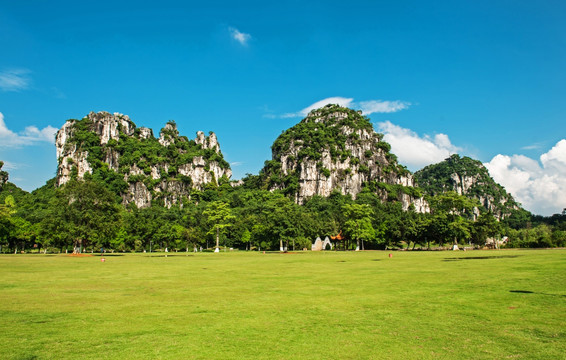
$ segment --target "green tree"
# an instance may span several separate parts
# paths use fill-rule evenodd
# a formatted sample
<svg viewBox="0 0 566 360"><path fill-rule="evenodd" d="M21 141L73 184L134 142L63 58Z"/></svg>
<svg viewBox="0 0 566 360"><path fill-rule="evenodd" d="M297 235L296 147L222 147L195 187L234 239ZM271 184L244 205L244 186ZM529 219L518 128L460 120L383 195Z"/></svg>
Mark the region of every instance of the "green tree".
<svg viewBox="0 0 566 360"><path fill-rule="evenodd" d="M219 242L220 234L225 232L228 228L232 226L235 218L228 203L221 201L214 201L209 203L203 213L207 217L210 228L207 234L210 235L216 235L216 245L215 252L219 252Z"/></svg>
<svg viewBox="0 0 566 360"><path fill-rule="evenodd" d="M119 227L119 209L114 202L115 196L99 183L92 181L72 180L57 191L55 199L53 199L51 216L43 221L46 226L52 228L54 232L65 232L73 242L74 252L82 251L82 247L90 245L98 247L107 246Z"/></svg>
<svg viewBox="0 0 566 360"><path fill-rule="evenodd" d="M251 232L247 229L246 228L242 234L241 239L242 243L245 243L246 245L246 250L251 250Z"/></svg>
<svg viewBox="0 0 566 360"><path fill-rule="evenodd" d="M491 212L481 214L471 227L471 237L473 242L478 246L484 246L488 238L493 238L500 234L501 230L501 225L493 215Z"/></svg>
<svg viewBox="0 0 566 360"><path fill-rule="evenodd" d="M15 229L15 225L13 221L12 216L16 212L15 207L15 202L13 197L10 195L4 199L4 204L0 204L0 246L7 245L12 233Z"/></svg>
<svg viewBox="0 0 566 360"><path fill-rule="evenodd" d="M444 217L448 225L444 227L443 235L447 235L452 239L454 244L457 244L459 240L466 240L471 237L470 228L471 224L470 222L473 218L473 209L480 205L477 201L458 194L455 192L452 191L432 197L431 201L431 205L435 219ZM439 242L445 243L446 238L442 237Z"/></svg>
<svg viewBox="0 0 566 360"><path fill-rule="evenodd" d="M268 219L268 226L272 239L275 239L279 241L280 250L282 251L289 248L289 241L292 241L302 235L301 226L300 222L302 218L301 214L300 207L288 198L286 197L281 197L270 202L269 205L270 209ZM282 246L284 242L286 246Z"/></svg>
<svg viewBox="0 0 566 360"><path fill-rule="evenodd" d="M354 240L356 240L356 250L360 250L360 240L362 240L362 249L364 248L363 243L363 239L370 240L375 236L375 231L372 225L372 219L373 211L367 204L346 204L341 207L347 220L344 223L344 229L347 235Z"/></svg>

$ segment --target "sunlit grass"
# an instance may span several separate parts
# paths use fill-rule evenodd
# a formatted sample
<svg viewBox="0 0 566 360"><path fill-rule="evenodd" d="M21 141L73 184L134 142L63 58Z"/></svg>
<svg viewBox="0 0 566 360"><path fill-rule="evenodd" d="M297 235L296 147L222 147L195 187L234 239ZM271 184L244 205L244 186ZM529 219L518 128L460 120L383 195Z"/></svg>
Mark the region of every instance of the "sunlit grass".
<svg viewBox="0 0 566 360"><path fill-rule="evenodd" d="M361 359L365 358L414 359L454 358L461 359L559 359L566 351L566 250L506 250L502 251L439 252L394 252L390 259L387 252L309 252L293 254L225 253L169 254L107 256L103 264L98 256L78 258L62 255L0 255L0 358L16 359L137 358L254 359Z"/></svg>

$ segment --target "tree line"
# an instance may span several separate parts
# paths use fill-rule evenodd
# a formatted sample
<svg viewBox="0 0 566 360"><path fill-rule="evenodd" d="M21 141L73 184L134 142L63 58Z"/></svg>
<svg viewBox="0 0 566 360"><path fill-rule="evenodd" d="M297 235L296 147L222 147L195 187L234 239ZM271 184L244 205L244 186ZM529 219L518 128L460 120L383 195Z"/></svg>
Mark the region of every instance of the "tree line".
<svg viewBox="0 0 566 360"><path fill-rule="evenodd" d="M367 188L354 199L335 190L327 199L316 195L300 206L278 191L258 190L254 185L257 180L253 175L247 175L242 186L234 187L227 183L221 185L209 184L202 190L195 190L183 202L167 208L157 201L147 208L138 208L133 204L121 206L121 198L95 179L73 180L56 189L53 180L30 194L7 182L0 192L0 252L76 252L80 251L97 252L103 249L120 252L178 251L212 251L216 248L250 250L310 249L315 238L343 234L341 249L422 249L447 248L455 244L462 246L483 247L493 239L500 240L507 238L506 247L562 247L566 245L566 215L562 214L548 218L533 216L522 210L499 222L489 211L474 217L473 210L478 204L468 198L449 192L429 198L432 212L427 214L417 213L411 208L404 211L400 202L382 202L377 195Z"/></svg>

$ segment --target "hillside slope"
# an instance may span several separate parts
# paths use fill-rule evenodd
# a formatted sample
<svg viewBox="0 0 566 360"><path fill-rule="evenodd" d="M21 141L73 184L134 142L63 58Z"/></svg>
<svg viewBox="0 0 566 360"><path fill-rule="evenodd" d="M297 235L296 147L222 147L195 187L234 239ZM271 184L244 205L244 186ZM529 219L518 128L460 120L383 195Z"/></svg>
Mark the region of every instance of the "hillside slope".
<svg viewBox="0 0 566 360"><path fill-rule="evenodd" d="M424 190L427 195L432 196L444 193L450 191L454 191L459 194L479 201L481 205L480 211L491 211L497 218L502 219L511 215L513 212L521 209L519 205L509 193L499 184L494 181L485 167L480 161L472 159L468 157L461 157L456 154L439 163L430 165L418 171L414 175L417 183Z"/></svg>
<svg viewBox="0 0 566 360"><path fill-rule="evenodd" d="M415 188L412 175L407 169L397 163L396 156L390 152L390 145L383 141L383 135L375 132L368 118L361 115L361 112L335 105L329 105L312 111L302 121L284 132L277 138L272 146L272 161L267 161L260 174L266 188L282 190L300 204L310 197L317 195L325 197L330 195L332 191L338 190L343 194L349 194L355 197L365 187L380 195L382 200L401 201L405 210L412 206L417 212L429 212L428 203L422 198L420 190Z"/></svg>
<svg viewBox="0 0 566 360"><path fill-rule="evenodd" d="M58 163L56 182L57 187L74 178L93 177L106 183L112 191L122 196L124 204L133 203L139 207L148 207L152 200L159 199L166 207L180 201L183 196L189 197L192 189L201 189L207 184L217 184L219 180L227 181L231 176L230 166L223 157L215 134L211 132L208 137L199 131L195 140L190 140L184 136L180 136L175 123L171 121L161 130L159 138L155 138L151 129L136 126L126 115L104 112L92 113L80 120L68 120L57 133L56 144Z"/></svg>

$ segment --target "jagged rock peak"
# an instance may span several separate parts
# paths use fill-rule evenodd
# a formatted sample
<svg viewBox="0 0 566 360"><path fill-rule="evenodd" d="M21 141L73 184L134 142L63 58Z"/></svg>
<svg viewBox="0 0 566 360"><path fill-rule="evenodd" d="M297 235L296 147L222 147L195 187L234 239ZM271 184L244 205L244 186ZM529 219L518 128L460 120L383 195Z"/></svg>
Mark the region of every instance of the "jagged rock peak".
<svg viewBox="0 0 566 360"><path fill-rule="evenodd" d="M176 123L175 122L171 120L166 123L165 127L161 129L160 134L160 136L158 140L160 144L164 146L168 146L173 143L179 138L179 134Z"/></svg>
<svg viewBox="0 0 566 360"><path fill-rule="evenodd" d="M180 201L184 197L189 197L191 188L202 189L205 184L221 181L228 181L232 174L228 163L223 159L216 136L212 133L201 142L202 131L198 133L195 141L179 135L175 121L169 121L160 132L159 139L154 138L151 128L138 127L126 116L118 113L112 114L105 112L91 113L81 120L69 119L58 132L56 142L58 164L56 186L64 184L74 177L79 178L90 176L108 181L111 188L118 190L125 203L133 202L140 207L149 206L151 202L157 198L167 206Z"/></svg>
<svg viewBox="0 0 566 360"><path fill-rule="evenodd" d="M196 143L201 145L203 149L211 149L218 153L220 152L220 148L217 139L216 135L214 132L210 132L208 137L206 137L202 131L198 131L197 136L195 140Z"/></svg>
<svg viewBox="0 0 566 360"><path fill-rule="evenodd" d="M390 153L390 145L382 140L384 136L375 132L371 123L361 112L335 105L328 105L319 109L312 110L301 122L282 133L275 141L272 147L272 160L268 161L260 174L269 189L283 191L300 203L315 195L328 196L336 190L354 197L366 186L386 200L392 198L403 202L403 207L407 209L412 204L419 212L429 212L428 205L414 187L413 178L409 171L397 163L396 156Z"/></svg>
<svg viewBox="0 0 566 360"><path fill-rule="evenodd" d="M88 119L93 123L94 130L100 137L101 144L106 144L110 139L119 140L119 133L121 132L129 136L133 135L135 129L135 125L128 116L116 112L113 114L103 111L96 113L91 111L88 115Z"/></svg>
<svg viewBox="0 0 566 360"><path fill-rule="evenodd" d="M152 138L154 137L152 129L144 127L140 127L139 130L139 135L140 139L147 139Z"/></svg>
<svg viewBox="0 0 566 360"><path fill-rule="evenodd" d="M4 162L2 161L0 161L0 189L8 182L9 176L8 172L4 171L2 171L2 166L3 168Z"/></svg>

